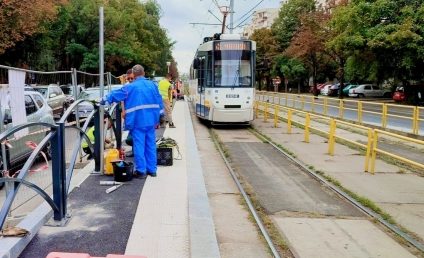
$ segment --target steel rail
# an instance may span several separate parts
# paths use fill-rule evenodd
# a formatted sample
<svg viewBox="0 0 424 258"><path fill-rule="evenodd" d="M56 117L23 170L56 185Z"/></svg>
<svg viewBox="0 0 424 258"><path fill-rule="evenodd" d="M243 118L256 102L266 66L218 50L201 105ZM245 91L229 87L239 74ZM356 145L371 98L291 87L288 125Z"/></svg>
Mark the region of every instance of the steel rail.
<svg viewBox="0 0 424 258"><path fill-rule="evenodd" d="M416 240L406 233L402 231L399 227L390 223L383 219L380 215L375 212L364 206L339 188L326 180L326 179L310 169L304 163L293 157L289 154L280 148L271 141L262 136L259 132L255 130L254 133L258 138L264 140L284 155L293 162L299 166L307 172L313 177L320 182L338 194L366 214L377 220L393 232L401 237L418 249L422 252L424 252L424 245Z"/></svg>
<svg viewBox="0 0 424 258"><path fill-rule="evenodd" d="M246 193L243 187L240 183L236 175L229 162L225 156L223 151L218 141L212 132L212 128L210 134L212 140L217 148L229 171L231 176L236 184L243 197L247 204L249 209L257 224L269 247L272 253L276 258L280 258L280 256L271 239L266 229L258 215L250 199Z"/></svg>

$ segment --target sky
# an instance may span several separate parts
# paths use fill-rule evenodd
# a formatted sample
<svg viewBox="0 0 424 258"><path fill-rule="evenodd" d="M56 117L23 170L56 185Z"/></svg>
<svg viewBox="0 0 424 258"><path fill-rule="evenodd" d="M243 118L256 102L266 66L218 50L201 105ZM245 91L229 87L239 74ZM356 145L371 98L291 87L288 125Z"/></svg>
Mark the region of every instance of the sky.
<svg viewBox="0 0 424 258"><path fill-rule="evenodd" d="M161 7L162 11L162 16L160 22L162 26L166 29L171 40L176 42L173 51L173 56L176 60L180 74L188 73L191 63L197 48L202 41L204 37L213 36L213 34L221 31L221 25L212 26L196 25L194 26L189 23L220 23L208 10L212 11L222 21L222 15L219 11L216 3L221 6L229 6L230 0L156 0ZM274 8L279 7L280 0L234 0L234 26L242 25L250 21L250 14L254 11L248 12L259 3L255 10L266 8ZM238 28L233 32L242 32L242 28ZM227 24L229 24L229 19L227 19ZM247 18L246 22L242 22Z"/></svg>

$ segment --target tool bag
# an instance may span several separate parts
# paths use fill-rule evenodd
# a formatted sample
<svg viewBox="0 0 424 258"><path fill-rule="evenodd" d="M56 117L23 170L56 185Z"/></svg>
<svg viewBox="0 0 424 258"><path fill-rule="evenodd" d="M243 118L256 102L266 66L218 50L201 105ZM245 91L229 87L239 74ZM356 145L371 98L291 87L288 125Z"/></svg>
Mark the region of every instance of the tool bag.
<svg viewBox="0 0 424 258"><path fill-rule="evenodd" d="M161 138L157 143L157 165L166 166L171 166L173 165L173 161L174 159L179 160L183 159L179 149L177 142L174 139L170 138ZM178 153L177 157L175 159L173 156L173 151L174 147L175 147Z"/></svg>

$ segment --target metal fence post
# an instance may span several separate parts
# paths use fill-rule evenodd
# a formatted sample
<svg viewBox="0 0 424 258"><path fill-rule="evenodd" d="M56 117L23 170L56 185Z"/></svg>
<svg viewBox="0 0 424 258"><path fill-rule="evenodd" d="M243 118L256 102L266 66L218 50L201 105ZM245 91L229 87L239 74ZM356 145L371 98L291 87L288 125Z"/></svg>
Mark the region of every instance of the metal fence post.
<svg viewBox="0 0 424 258"><path fill-rule="evenodd" d="M301 110L304 110L305 104L305 100L303 94L301 97Z"/></svg>
<svg viewBox="0 0 424 258"><path fill-rule="evenodd" d="M289 94L285 93L285 105L287 108L288 104L288 95Z"/></svg>
<svg viewBox="0 0 424 258"><path fill-rule="evenodd" d="M419 111L418 107L414 107L413 112L413 124L412 122L413 126L412 133L414 134L418 134L419 130Z"/></svg>
<svg viewBox="0 0 424 258"><path fill-rule="evenodd" d="M383 109L382 112L382 127L385 128L386 128L387 124L387 104L383 104L382 109Z"/></svg>
<svg viewBox="0 0 424 258"><path fill-rule="evenodd" d="M333 156L334 154L335 137L336 123L334 119L332 118L330 121L330 126L329 137L329 141L328 139L329 144L328 151L329 155Z"/></svg>
<svg viewBox="0 0 424 258"><path fill-rule="evenodd" d="M308 113L306 114L305 123L305 130L304 141L307 143L311 142L310 141L309 137L310 133L310 128L309 130L310 124L310 114Z"/></svg>
<svg viewBox="0 0 424 258"><path fill-rule="evenodd" d="M364 171L367 172L369 171L369 164L370 156L372 151L373 143L373 133L372 129L368 129L368 139L366 152L365 161L365 166Z"/></svg>
<svg viewBox="0 0 424 258"><path fill-rule="evenodd" d="M277 128L278 122L278 117L279 109L278 105L274 105L274 127Z"/></svg>
<svg viewBox="0 0 424 258"><path fill-rule="evenodd" d="M291 134L292 124L292 110L290 109L288 110L287 119L287 133L290 134Z"/></svg>
<svg viewBox="0 0 424 258"><path fill-rule="evenodd" d="M116 119L116 123L115 127L116 131L115 130L116 145L118 150L121 150L122 146L122 122L121 109L121 105L122 104L118 103L115 110Z"/></svg>
<svg viewBox="0 0 424 258"><path fill-rule="evenodd" d="M59 122L58 127L54 136L51 140L52 152L53 156L52 161L52 171L53 193L53 201L58 208L58 210L54 212L54 217L53 215L55 221L62 221L66 217L67 209L67 197L66 180L66 176L65 143L65 127L64 123Z"/></svg>
<svg viewBox="0 0 424 258"><path fill-rule="evenodd" d="M363 107L362 106L362 102L360 101L358 101L358 108L357 113L358 123L362 124L362 111Z"/></svg>
<svg viewBox="0 0 424 258"><path fill-rule="evenodd" d="M323 107L324 111L324 115L327 115L328 109L328 99L326 96L324 99L324 109Z"/></svg>
<svg viewBox="0 0 424 258"><path fill-rule="evenodd" d="M342 118L344 117L344 103L342 99L340 99L339 102L339 117Z"/></svg>
<svg viewBox="0 0 424 258"><path fill-rule="evenodd" d="M267 122L268 114L268 102L265 102L264 117L264 122Z"/></svg>
<svg viewBox="0 0 424 258"><path fill-rule="evenodd" d="M97 106L95 106L96 112L93 119L94 119L95 132L94 133L95 138L94 149L95 168L94 172L97 173L101 173L101 159L104 158L100 156L100 116L99 107Z"/></svg>
<svg viewBox="0 0 424 258"><path fill-rule="evenodd" d="M371 167L370 171L373 175L375 172L375 164L377 151L378 145L378 134L376 130L374 130L373 139L372 153L371 162Z"/></svg>

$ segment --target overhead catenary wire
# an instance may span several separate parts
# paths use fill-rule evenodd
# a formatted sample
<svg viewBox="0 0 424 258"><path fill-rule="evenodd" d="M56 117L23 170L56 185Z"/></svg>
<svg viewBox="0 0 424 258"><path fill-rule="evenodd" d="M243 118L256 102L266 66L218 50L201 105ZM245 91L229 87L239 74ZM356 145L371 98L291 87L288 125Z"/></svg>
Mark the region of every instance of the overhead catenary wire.
<svg viewBox="0 0 424 258"><path fill-rule="evenodd" d="M260 4L264 2L264 0L260 0L258 3L247 12L243 15L236 21L238 21L242 20L247 14L248 16L246 18L233 28L237 28L253 15L254 11L252 14L251 12L255 10Z"/></svg>

